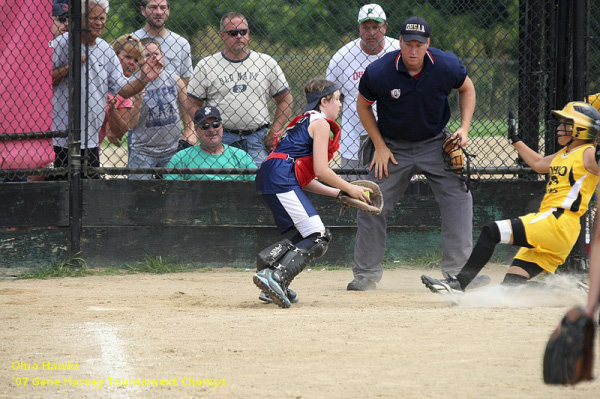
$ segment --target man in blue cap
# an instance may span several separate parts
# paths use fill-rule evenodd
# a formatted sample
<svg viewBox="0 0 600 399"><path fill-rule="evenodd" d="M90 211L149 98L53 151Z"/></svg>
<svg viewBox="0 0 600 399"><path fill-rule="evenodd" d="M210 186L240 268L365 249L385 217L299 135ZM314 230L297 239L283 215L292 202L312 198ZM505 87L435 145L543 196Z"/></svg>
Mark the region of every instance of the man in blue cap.
<svg viewBox="0 0 600 399"><path fill-rule="evenodd" d="M52 27L53 39L67 32L68 30L68 19L69 7L68 0L53 0L52 13L52 17L53 23Z"/></svg>
<svg viewBox="0 0 600 399"><path fill-rule="evenodd" d="M441 268L446 278L455 275L467 260L472 248L472 198L464 183L457 174L446 170L442 154L442 144L447 135L458 136L461 146L467 146L469 128L475 105L475 89L466 69L455 54L430 47L430 26L423 18L413 17L406 20L401 27L400 43L401 51L390 52L367 67L359 83L359 93L356 106L361 122L373 142L374 151L371 155L369 179L378 183L382 191L385 205L381 214L377 216L361 212L357 215L358 228L354 252L354 280L347 285L348 290L362 291L375 289L383 274L382 264L386 248L386 217L401 197L415 174L424 174L440 207L442 223L442 253ZM450 109L448 97L452 90L458 91L461 125L456 131L450 132L446 126L450 118ZM377 120L371 105L377 102Z"/></svg>

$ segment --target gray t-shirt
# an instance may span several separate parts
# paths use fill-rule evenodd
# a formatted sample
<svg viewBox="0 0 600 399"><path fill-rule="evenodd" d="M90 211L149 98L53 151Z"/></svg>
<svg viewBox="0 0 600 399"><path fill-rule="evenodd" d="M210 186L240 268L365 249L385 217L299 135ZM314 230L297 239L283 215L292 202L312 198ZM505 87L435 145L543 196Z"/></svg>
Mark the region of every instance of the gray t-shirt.
<svg viewBox="0 0 600 399"><path fill-rule="evenodd" d="M190 78L193 72L190 46L188 40L177 34L169 30L165 37L157 37L149 35L147 31L143 28L133 33L134 36L141 40L148 37L156 40L160 45L161 50L164 56L163 61L166 67L170 65L177 75L183 78Z"/></svg>
<svg viewBox="0 0 600 399"><path fill-rule="evenodd" d="M88 148L94 148L99 146L99 132L104 121L107 100L109 91L116 94L120 92L127 82L117 56L110 45L105 41L98 38L95 45L89 47L89 53L86 62L82 64L81 83L82 87L81 100L82 134L81 132L82 148L87 143ZM65 78L58 85L53 88L53 130L66 130L69 122L69 79ZM52 41L51 46L53 50L53 69L63 66L69 62L68 56L69 52L69 33L65 33ZM67 138L54 138L53 141L56 146L66 147ZM89 92L88 107L87 113L90 120L86 122L85 116L86 112L85 102ZM81 53L86 54L87 45L82 45ZM86 85L86 73L89 74L89 85ZM87 141L86 136L85 126L87 126ZM85 72L89 68L89 73Z"/></svg>
<svg viewBox="0 0 600 399"><path fill-rule="evenodd" d="M147 85L140 112L140 118L138 123L131 133L130 149L147 156L160 157L174 154L177 149L178 141L182 136L181 120L178 104L178 78L170 68L164 68L156 80Z"/></svg>

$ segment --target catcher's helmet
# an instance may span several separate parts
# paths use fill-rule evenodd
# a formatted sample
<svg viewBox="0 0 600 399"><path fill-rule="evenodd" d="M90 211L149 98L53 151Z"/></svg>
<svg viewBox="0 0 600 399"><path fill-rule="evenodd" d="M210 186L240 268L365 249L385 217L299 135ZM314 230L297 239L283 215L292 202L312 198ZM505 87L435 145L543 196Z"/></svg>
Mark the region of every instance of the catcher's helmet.
<svg viewBox="0 0 600 399"><path fill-rule="evenodd" d="M573 126L572 137L576 139L587 140L595 140L600 132L600 112L588 103L575 101L576 102L570 102L561 110L553 110L552 113L554 117Z"/></svg>

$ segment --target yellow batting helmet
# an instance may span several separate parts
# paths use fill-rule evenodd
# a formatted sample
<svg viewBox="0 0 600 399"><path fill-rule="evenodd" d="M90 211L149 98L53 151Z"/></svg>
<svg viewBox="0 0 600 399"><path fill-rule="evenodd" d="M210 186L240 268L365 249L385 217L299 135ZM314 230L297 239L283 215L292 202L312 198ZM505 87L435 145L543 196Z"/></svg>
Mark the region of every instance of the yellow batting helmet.
<svg viewBox="0 0 600 399"><path fill-rule="evenodd" d="M570 124L573 126L572 136L576 139L587 140L595 140L600 132L600 112L590 104L583 102L575 101L569 103L561 110L553 110L552 113L555 118Z"/></svg>
<svg viewBox="0 0 600 399"><path fill-rule="evenodd" d="M593 94L587 97L586 102L589 103L595 108L600 111L600 93L595 93L597 94Z"/></svg>

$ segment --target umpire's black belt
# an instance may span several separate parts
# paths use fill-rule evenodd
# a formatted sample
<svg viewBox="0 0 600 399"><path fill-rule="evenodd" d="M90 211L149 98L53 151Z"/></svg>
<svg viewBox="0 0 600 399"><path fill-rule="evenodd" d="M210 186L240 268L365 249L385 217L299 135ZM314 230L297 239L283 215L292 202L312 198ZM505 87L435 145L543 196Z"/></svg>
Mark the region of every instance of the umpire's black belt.
<svg viewBox="0 0 600 399"><path fill-rule="evenodd" d="M252 134L260 130L268 128L270 126L269 124L265 124L265 125L260 126L255 129L251 130L233 130L225 129L225 131L226 131L233 134L238 134L243 136L247 136Z"/></svg>

